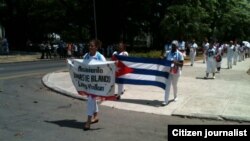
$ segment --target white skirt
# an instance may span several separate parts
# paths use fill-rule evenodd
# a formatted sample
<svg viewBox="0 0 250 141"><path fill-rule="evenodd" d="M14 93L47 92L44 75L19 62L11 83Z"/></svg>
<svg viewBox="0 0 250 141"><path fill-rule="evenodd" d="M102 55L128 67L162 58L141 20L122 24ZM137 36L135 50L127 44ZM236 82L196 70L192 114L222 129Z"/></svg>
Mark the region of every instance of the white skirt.
<svg viewBox="0 0 250 141"><path fill-rule="evenodd" d="M207 73L215 73L216 71L216 62L214 58L212 57L208 57L207 64L206 74Z"/></svg>

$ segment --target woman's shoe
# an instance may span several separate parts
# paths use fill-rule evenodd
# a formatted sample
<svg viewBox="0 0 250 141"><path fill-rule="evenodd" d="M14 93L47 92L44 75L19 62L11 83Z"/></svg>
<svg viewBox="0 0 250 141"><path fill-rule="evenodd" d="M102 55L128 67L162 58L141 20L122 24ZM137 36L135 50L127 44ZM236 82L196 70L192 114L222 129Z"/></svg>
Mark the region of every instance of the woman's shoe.
<svg viewBox="0 0 250 141"><path fill-rule="evenodd" d="M162 102L161 106L165 106L169 103L166 102Z"/></svg>
<svg viewBox="0 0 250 141"><path fill-rule="evenodd" d="M83 130L84 128L84 131L90 130L90 124L85 123Z"/></svg>
<svg viewBox="0 0 250 141"><path fill-rule="evenodd" d="M84 131L90 130L90 127L84 127Z"/></svg>
<svg viewBox="0 0 250 141"><path fill-rule="evenodd" d="M96 120L92 120L91 123L92 124L100 122L99 121L99 119L94 119Z"/></svg>

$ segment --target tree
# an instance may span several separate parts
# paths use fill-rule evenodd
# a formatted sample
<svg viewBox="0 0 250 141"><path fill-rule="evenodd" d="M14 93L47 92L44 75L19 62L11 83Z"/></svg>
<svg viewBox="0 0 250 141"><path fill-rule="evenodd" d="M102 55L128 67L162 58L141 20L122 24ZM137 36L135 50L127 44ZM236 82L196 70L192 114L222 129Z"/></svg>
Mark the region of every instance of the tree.
<svg viewBox="0 0 250 141"><path fill-rule="evenodd" d="M221 17L221 21L219 25L217 26L219 27L218 30L220 34L216 35L220 38L228 40L235 39L250 39L249 37L250 33L249 31L250 23L250 2L246 0L232 0L227 3L220 3L221 5L225 5L225 7L223 10L222 16Z"/></svg>
<svg viewBox="0 0 250 141"><path fill-rule="evenodd" d="M209 16L208 14L202 6L201 8L201 4L199 0L193 0L191 1L178 1L167 7L166 11L167 11L165 16L162 22L161 26L165 35L167 35L172 39L179 39L181 35L185 40L192 38L200 39L201 36L203 36L211 30L209 26L210 25L210 21L208 20Z"/></svg>
<svg viewBox="0 0 250 141"><path fill-rule="evenodd" d="M103 41L104 45L117 42L121 40L128 42L132 47L135 43L135 37L141 37L145 38L145 35L152 37L153 44L150 49L161 49L165 38L176 39L182 37L186 40L193 38L201 41L204 36L222 40L229 40L234 38L243 39L250 39L250 0L177 0L135 0L95 0L98 38ZM38 42L46 39L48 34L53 33L57 33L66 41L76 42L81 41L86 41L95 36L93 0L5 0L0 0L0 22L6 29L6 35L9 40L11 49L25 49L25 45L27 40Z"/></svg>

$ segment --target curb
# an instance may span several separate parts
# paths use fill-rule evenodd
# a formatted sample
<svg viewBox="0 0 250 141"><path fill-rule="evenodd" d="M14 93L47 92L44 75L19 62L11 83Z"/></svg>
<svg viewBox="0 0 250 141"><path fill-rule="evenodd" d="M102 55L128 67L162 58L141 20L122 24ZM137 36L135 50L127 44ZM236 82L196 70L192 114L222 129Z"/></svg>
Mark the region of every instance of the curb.
<svg viewBox="0 0 250 141"><path fill-rule="evenodd" d="M66 91L58 87L52 83L49 82L49 79L50 75L54 73L53 71L53 73L49 73L44 76L43 75L42 81L43 85L50 89L51 90L59 93L69 97L75 98L77 99L86 101L87 99L86 97L75 95L74 93Z"/></svg>

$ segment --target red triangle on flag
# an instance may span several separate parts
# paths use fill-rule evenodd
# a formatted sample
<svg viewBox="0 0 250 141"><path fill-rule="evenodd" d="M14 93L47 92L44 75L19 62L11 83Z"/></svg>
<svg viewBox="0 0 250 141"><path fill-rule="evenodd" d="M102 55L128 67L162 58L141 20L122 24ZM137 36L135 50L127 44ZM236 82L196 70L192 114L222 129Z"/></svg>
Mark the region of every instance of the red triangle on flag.
<svg viewBox="0 0 250 141"><path fill-rule="evenodd" d="M112 61L116 61L117 59L118 58L114 55L112 55L111 58Z"/></svg>
<svg viewBox="0 0 250 141"><path fill-rule="evenodd" d="M126 74L133 72L133 69L128 67L129 66L126 66L123 62L122 63L119 59L116 64L117 69L116 72L116 77L119 77Z"/></svg>

